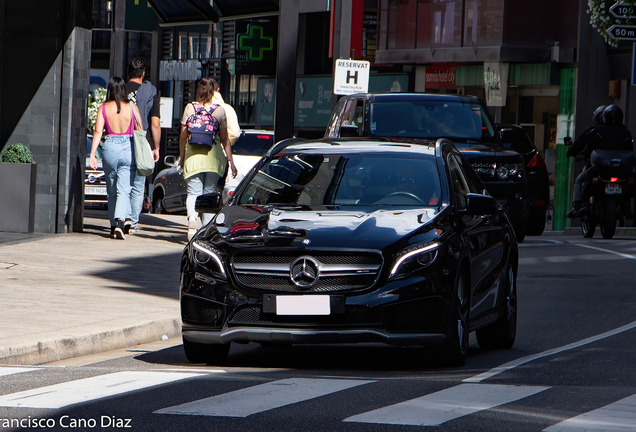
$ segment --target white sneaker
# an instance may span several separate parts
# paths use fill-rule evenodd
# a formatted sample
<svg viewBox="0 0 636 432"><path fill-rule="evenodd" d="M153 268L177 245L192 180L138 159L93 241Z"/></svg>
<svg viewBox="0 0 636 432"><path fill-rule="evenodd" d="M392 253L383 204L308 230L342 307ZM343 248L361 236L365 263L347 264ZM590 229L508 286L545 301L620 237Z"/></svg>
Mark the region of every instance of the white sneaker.
<svg viewBox="0 0 636 432"><path fill-rule="evenodd" d="M189 218L188 221L188 240L191 240L197 230L197 223L196 218Z"/></svg>

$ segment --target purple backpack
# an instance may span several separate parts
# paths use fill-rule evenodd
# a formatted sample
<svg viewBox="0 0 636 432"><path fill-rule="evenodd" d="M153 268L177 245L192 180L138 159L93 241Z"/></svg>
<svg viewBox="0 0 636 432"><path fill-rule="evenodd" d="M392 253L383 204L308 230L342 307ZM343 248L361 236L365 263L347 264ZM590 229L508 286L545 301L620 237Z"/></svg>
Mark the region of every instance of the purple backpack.
<svg viewBox="0 0 636 432"><path fill-rule="evenodd" d="M209 111L198 103L192 101L192 105L196 112L188 118L186 123L190 137L188 142L192 145L199 145L211 147L214 145L214 139L219 127L219 122L212 114L218 105L212 105Z"/></svg>

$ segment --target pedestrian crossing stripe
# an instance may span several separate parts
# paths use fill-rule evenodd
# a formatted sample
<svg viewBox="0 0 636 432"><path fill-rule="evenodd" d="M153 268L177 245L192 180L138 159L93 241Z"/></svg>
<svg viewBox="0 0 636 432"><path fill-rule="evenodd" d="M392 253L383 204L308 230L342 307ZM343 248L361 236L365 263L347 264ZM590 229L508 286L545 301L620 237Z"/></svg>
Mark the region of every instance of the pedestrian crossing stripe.
<svg viewBox="0 0 636 432"><path fill-rule="evenodd" d="M0 377L20 373L32 371L41 369L39 368L30 368L10 367L0 367Z"/></svg>
<svg viewBox="0 0 636 432"><path fill-rule="evenodd" d="M319 397L373 382L368 380L324 379L292 378L270 382L223 394L155 411L158 414L169 414L232 417L243 417Z"/></svg>
<svg viewBox="0 0 636 432"><path fill-rule="evenodd" d="M543 391L551 387L477 384L462 384L457 386L403 402L346 418L345 422L424 426L437 426L454 419L521 399Z"/></svg>
<svg viewBox="0 0 636 432"><path fill-rule="evenodd" d="M201 375L194 373L135 372L118 372L57 384L0 396L0 407L19 407L56 409L70 405L89 401L171 382Z"/></svg>
<svg viewBox="0 0 636 432"><path fill-rule="evenodd" d="M580 431L593 432L617 432L636 431L636 395L633 395L598 409L568 419L545 429L546 432L576 432Z"/></svg>

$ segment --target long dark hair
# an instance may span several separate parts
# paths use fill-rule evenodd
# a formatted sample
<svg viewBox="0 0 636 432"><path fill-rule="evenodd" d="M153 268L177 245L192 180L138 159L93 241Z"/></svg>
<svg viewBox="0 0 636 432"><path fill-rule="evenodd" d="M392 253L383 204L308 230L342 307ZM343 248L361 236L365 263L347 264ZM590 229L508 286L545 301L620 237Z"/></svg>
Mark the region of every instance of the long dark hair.
<svg viewBox="0 0 636 432"><path fill-rule="evenodd" d="M112 77L109 81L107 88L106 102L115 101L117 106L117 112L119 115L121 108L121 102L129 103L128 93L125 85L125 81L119 77Z"/></svg>

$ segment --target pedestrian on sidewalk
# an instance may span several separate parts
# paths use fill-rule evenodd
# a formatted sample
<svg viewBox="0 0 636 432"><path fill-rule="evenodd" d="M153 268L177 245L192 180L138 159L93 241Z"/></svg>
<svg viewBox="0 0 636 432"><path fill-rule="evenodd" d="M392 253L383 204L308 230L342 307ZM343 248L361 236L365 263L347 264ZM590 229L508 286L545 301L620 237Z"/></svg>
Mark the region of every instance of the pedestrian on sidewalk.
<svg viewBox="0 0 636 432"><path fill-rule="evenodd" d="M241 134L241 130L235 110L231 105L225 102L220 92L220 87L216 87L212 102L223 107L225 111L227 120L227 131L231 146L234 146ZM227 176L230 167L226 164L225 174L218 180L216 191L222 193L225 186ZM215 145L220 144L220 138L218 135L215 139Z"/></svg>
<svg viewBox="0 0 636 432"><path fill-rule="evenodd" d="M146 73L146 65L143 59L132 59L128 67L128 72L129 80L126 84L129 99L137 105L140 115L143 128L149 133L147 137L152 146L153 161L158 162L160 154L161 129L160 124L160 96L155 86L145 79ZM131 213L125 222L125 234L134 233L138 228L138 221L143 208L144 197L146 188L146 181L147 177L138 175L135 169L135 177L132 185L130 197L131 203Z"/></svg>
<svg viewBox="0 0 636 432"><path fill-rule="evenodd" d="M227 130L227 116L223 107L213 103L214 92L219 86L213 78L203 77L197 86L195 101L187 104L184 110L181 121L180 146L180 163L187 186L187 194L186 205L188 221L188 240L196 233L197 221L197 214L195 210L196 198L202 194L214 192L220 177L224 175L228 163L233 176L237 176L237 170L233 160L232 149ZM219 135L221 145L215 144L213 136L208 143L195 143L192 139L192 132L195 128L208 131ZM205 225L212 219L212 215L202 214L202 224Z"/></svg>
<svg viewBox="0 0 636 432"><path fill-rule="evenodd" d="M106 130L105 142L102 149L102 157L106 183L109 216L111 229L111 238L125 240L124 225L125 218L130 214L130 198L131 186L135 176L135 166L133 136L133 129L141 130L134 118L139 119L140 115L136 105L130 102L126 88L125 81L119 77L112 77L109 82L107 88L106 102L99 107L89 160L89 166L93 169L97 168L96 154L104 129Z"/></svg>

